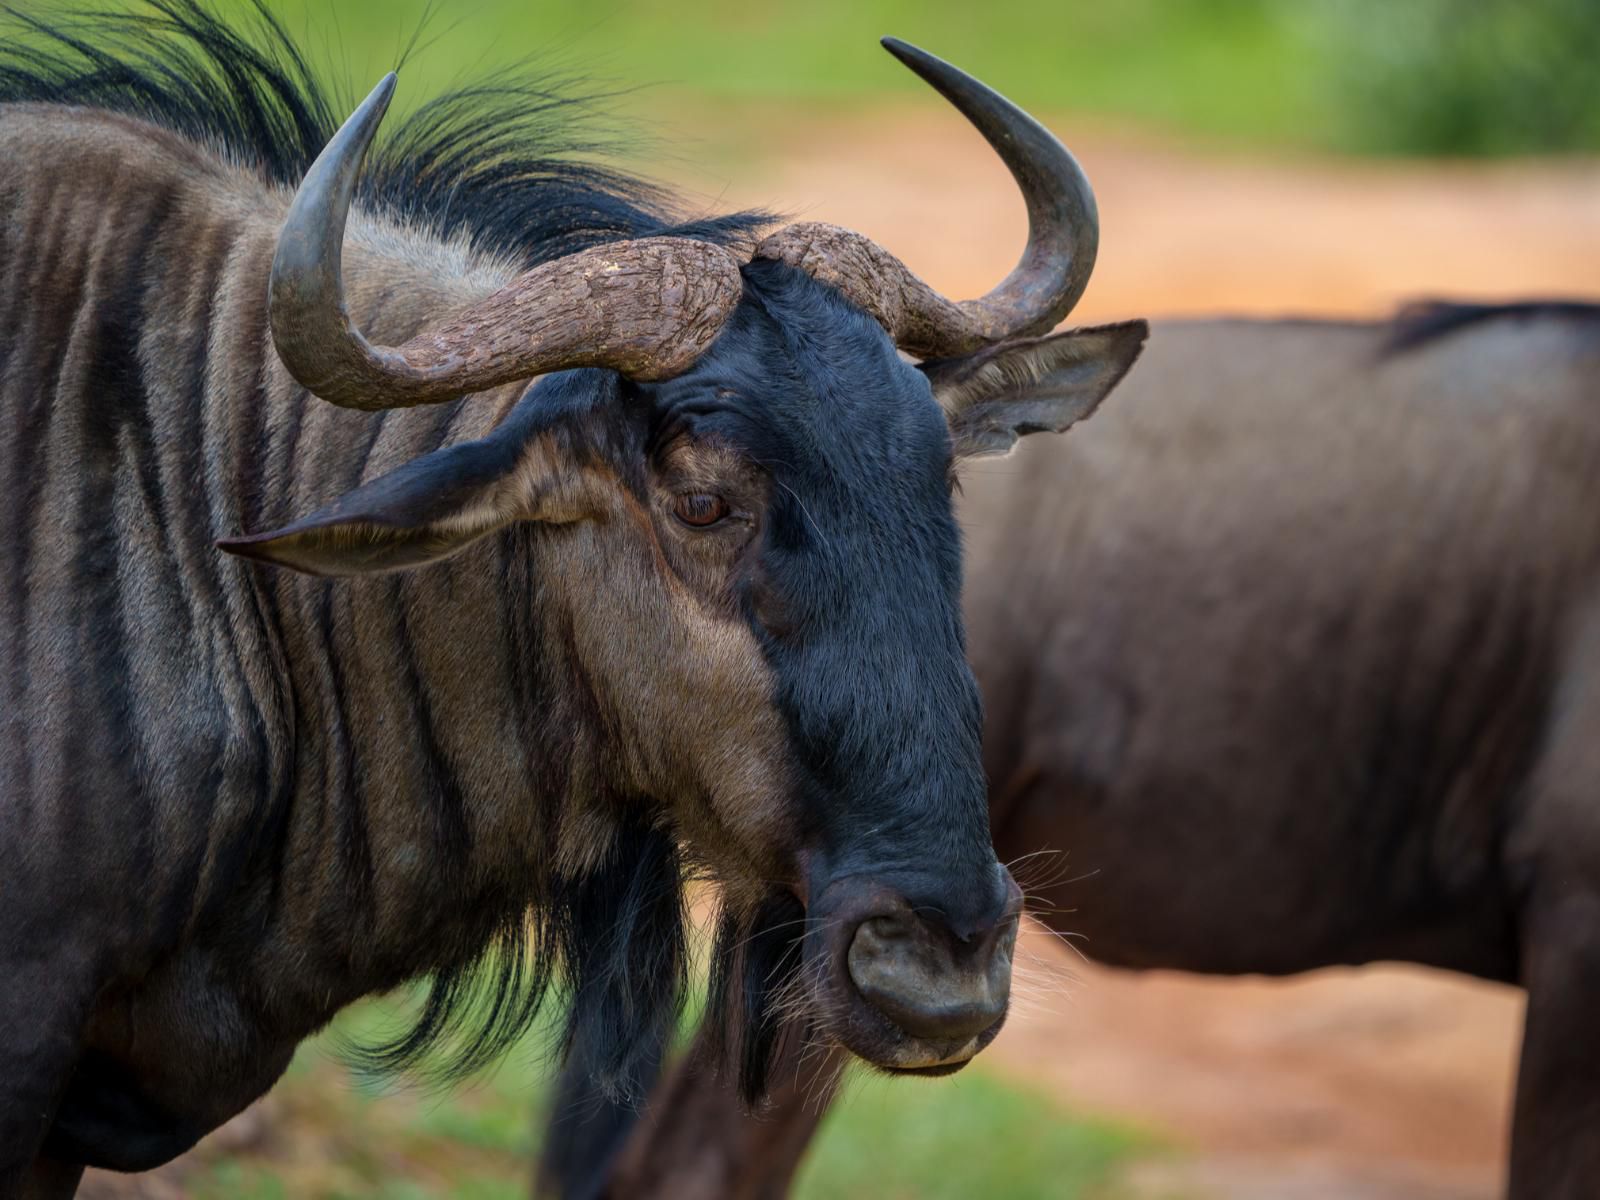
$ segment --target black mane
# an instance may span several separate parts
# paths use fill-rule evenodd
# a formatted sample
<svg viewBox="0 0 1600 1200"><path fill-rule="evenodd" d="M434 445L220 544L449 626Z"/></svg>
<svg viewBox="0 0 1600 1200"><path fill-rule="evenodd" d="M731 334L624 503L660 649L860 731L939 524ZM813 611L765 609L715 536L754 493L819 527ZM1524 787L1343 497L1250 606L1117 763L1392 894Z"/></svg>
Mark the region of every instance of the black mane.
<svg viewBox="0 0 1600 1200"><path fill-rule="evenodd" d="M527 266L606 241L671 233L725 244L748 237L773 219L756 211L686 221L669 194L644 180L573 155L602 150L612 142L596 124L595 96L524 73L511 73L438 96L383 130L365 168L361 201L433 228L441 237L464 233L483 249L509 254ZM0 24L0 102L28 101L97 108L137 117L209 145L279 184L295 185L354 105L331 94L263 0L253 0L253 21L230 24L198 0L143 0L138 12L98 12L43 20L6 7L7 22Z"/></svg>

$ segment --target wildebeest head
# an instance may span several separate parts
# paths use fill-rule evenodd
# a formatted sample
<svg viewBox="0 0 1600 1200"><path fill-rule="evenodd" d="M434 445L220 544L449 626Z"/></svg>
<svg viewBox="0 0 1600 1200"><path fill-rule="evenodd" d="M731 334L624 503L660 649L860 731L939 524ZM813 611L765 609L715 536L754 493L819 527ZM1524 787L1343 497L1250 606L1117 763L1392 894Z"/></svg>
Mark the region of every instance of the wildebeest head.
<svg viewBox="0 0 1600 1200"><path fill-rule="evenodd" d="M312 393L368 409L436 402L541 374L488 437L423 456L282 530L224 543L232 551L314 573L341 575L419 567L491 534L525 539L552 584L550 610L536 614L564 644L611 748L601 788L641 804L723 882L727 897L720 979L741 982L746 1090L755 1093L783 998L872 1064L898 1070L955 1070L992 1038L1005 1014L1020 892L991 849L979 748L980 703L963 655L959 540L950 502L956 458L1006 451L1020 434L1064 428L1091 411L1135 359L1146 331L1142 322L1044 337L1084 289L1097 240L1093 196L1069 152L1021 110L949 65L894 41L885 44L965 113L1008 163L1028 202L1031 239L1019 267L988 297L958 305L940 298L873 242L832 226L791 224L760 243L747 261L718 246L673 237L613 243L532 268L499 293L396 349L370 346L345 315L339 266L344 220L365 152L393 90L390 76L354 114L304 179L280 239L272 284L273 335L286 366ZM569 857L583 856L581 822Z"/></svg>

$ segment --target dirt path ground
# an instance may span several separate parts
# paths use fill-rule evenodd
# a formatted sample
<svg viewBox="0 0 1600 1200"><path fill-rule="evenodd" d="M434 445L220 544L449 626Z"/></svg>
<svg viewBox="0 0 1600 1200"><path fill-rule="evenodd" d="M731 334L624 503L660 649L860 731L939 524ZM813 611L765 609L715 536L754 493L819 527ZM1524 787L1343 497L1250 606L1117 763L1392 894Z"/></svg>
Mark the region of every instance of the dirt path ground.
<svg viewBox="0 0 1600 1200"><path fill-rule="evenodd" d="M1096 275L1078 311L1085 321L1132 315L1240 314L1353 315L1380 313L1420 296L1485 297L1600 295L1600 164L1424 165L1317 160L1269 161L1176 149L1137 135L1099 130L1066 116L1049 123L1067 136L1096 188L1103 226ZM930 282L951 294L972 295L988 288L1014 262L1026 232L1022 206L1004 169L978 137L934 105L795 124L761 111L710 113L693 124L732 132L695 155L700 162L755 155L755 161L713 170L672 164L665 174L717 206L762 205L863 230L899 254Z"/></svg>
<svg viewBox="0 0 1600 1200"><path fill-rule="evenodd" d="M1330 972L1287 982L1201 980L1166 974L1135 976L1081 966L1069 995L1015 1021L991 1053L1005 1064L1083 1108L1115 1112L1166 1131L1194 1152L1128 1181L1140 1197L1209 1196L1246 1200L1478 1200L1497 1192L1520 997L1512 991L1402 968ZM1097 187L1104 222L1100 267L1078 315L1084 320L1190 313L1372 314L1418 296L1600 295L1600 166L1380 167L1312 162L1270 164L1183 152L1061 121ZM1015 259L1025 229L1021 208L1003 171L980 142L931 102L909 110L796 123L757 111L710 113L690 127L734 130L724 143L683 152L700 160L744 159L726 187L716 171L670 164L663 173L719 205L760 204L853 226L880 239L946 292L968 296L986 289Z"/></svg>
<svg viewBox="0 0 1600 1200"><path fill-rule="evenodd" d="M1137 974L1078 964L1073 964L1078 979L1064 999L1018 1015L991 1051L1007 1069L1052 1091L1080 1110L1119 1115L1162 1131L1191 1153L1138 1168L1129 1188L1135 1196L1267 1200L1488 1200L1497 1193L1521 996L1517 991L1409 967L1330 970L1290 980L1224 980L1160 972ZM1065 958L1055 945L1039 935L1030 953Z"/></svg>

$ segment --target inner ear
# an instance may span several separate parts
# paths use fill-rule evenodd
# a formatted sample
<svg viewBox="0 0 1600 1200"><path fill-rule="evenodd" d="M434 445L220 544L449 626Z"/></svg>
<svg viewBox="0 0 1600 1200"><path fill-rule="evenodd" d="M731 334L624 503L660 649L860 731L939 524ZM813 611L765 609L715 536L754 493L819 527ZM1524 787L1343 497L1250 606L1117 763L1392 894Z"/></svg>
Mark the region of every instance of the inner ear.
<svg viewBox="0 0 1600 1200"><path fill-rule="evenodd" d="M485 439L451 446L425 455L359 487L307 517L272 532L222 539L216 545L229 553L315 575L348 576L394 571L425 565L458 552L477 540L516 521L565 522L591 515L596 509L597 473L582 468L568 438L553 429L533 430L515 414Z"/></svg>
<svg viewBox="0 0 1600 1200"><path fill-rule="evenodd" d="M1091 414L1137 360L1149 332L1147 321L1136 321L1079 329L1039 338L1013 339L961 358L930 361L920 365L949 423L957 457L1006 454L1021 435L1038 432L1061 432Z"/></svg>

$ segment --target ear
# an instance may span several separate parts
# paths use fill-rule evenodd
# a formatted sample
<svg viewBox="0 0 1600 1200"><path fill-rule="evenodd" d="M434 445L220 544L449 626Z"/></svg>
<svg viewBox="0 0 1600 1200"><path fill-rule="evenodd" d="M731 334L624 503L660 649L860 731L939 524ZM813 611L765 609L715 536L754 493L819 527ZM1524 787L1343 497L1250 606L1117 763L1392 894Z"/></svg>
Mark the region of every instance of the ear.
<svg viewBox="0 0 1600 1200"><path fill-rule="evenodd" d="M526 435L514 417L484 440L456 445L425 455L352 491L312 515L272 532L219 540L217 546L229 553L315 575L348 576L394 571L425 565L460 551L474 541L515 521L571 522L593 512L592 476L581 468L551 430Z"/></svg>
<svg viewBox="0 0 1600 1200"><path fill-rule="evenodd" d="M1093 413L1101 401L1122 378L1140 354L1148 334L1148 323L1141 320L1074 330L1050 336L1007 341L963 358L937 360L921 364L937 399L947 415L957 457L1005 454L1021 435L1043 431L1060 432Z"/></svg>

